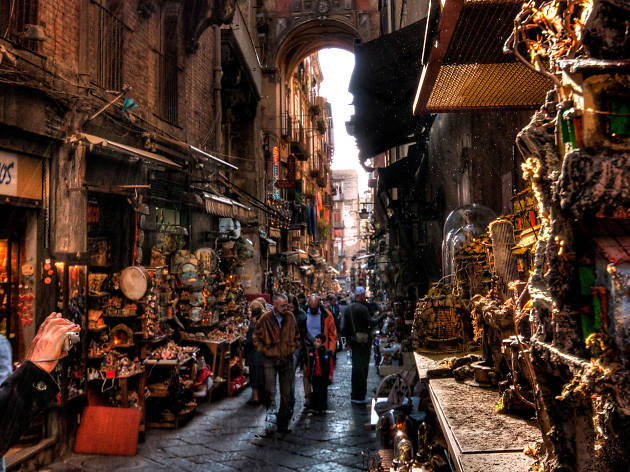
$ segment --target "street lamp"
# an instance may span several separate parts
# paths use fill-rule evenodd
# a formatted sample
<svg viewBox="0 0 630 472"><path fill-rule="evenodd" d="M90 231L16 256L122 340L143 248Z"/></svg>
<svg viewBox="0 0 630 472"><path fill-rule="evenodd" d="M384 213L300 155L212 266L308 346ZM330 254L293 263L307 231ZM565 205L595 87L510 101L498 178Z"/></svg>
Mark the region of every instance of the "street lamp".
<svg viewBox="0 0 630 472"><path fill-rule="evenodd" d="M359 215L360 219L364 220L368 218L369 214L368 210L364 207L359 211Z"/></svg>

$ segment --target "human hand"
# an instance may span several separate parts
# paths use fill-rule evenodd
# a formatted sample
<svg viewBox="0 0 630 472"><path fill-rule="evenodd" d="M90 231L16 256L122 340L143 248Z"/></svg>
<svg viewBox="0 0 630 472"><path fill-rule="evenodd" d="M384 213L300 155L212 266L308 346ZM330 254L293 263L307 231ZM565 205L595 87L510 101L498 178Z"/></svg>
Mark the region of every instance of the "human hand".
<svg viewBox="0 0 630 472"><path fill-rule="evenodd" d="M63 346L68 333L81 331L79 326L63 318L61 314L53 312L45 319L32 342L26 355L26 359L32 362L41 369L49 373L55 368L59 359L62 355Z"/></svg>

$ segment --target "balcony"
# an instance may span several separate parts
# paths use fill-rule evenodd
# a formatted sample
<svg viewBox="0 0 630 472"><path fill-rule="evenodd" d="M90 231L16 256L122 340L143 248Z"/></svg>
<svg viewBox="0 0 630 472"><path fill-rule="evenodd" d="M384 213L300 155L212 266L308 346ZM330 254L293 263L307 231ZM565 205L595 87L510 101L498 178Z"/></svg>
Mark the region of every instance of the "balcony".
<svg viewBox="0 0 630 472"><path fill-rule="evenodd" d="M296 159L302 161L307 161L309 156L308 147L306 141L306 135L304 127L298 118L287 113L283 113L282 120L282 135L288 140L290 147L290 152L295 155Z"/></svg>
<svg viewBox="0 0 630 472"><path fill-rule="evenodd" d="M326 187L328 179L327 178L327 174L323 168L320 168L316 177L316 182L319 187L324 188Z"/></svg>

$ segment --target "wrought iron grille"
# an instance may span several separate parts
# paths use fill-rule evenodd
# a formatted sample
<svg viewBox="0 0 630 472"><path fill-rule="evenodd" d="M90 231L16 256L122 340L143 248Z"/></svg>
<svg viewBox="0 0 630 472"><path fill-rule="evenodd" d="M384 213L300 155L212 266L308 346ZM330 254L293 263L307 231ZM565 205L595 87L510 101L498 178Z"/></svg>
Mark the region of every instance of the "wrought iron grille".
<svg viewBox="0 0 630 472"><path fill-rule="evenodd" d="M164 24L162 50L160 56L159 104L160 116L170 123L175 124L178 122L178 55L177 32L178 18L175 16L169 16L164 20Z"/></svg>
<svg viewBox="0 0 630 472"><path fill-rule="evenodd" d="M123 22L111 12L97 3L96 23L97 27L96 83L104 89L113 90L122 90L122 65L123 43Z"/></svg>
<svg viewBox="0 0 630 472"><path fill-rule="evenodd" d="M37 51L39 42L34 40L25 38L22 36L30 25L38 25L38 14L39 0L12 0L7 2L0 15L4 21L2 21L2 31L0 31L0 36L10 38L12 41L24 48L33 51Z"/></svg>

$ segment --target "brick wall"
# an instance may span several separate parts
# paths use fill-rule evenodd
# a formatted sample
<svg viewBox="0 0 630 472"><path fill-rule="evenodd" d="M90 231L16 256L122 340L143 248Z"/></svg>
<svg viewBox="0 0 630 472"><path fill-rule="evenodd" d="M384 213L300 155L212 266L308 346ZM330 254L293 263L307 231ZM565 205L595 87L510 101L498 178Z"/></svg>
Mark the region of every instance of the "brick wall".
<svg viewBox="0 0 630 472"><path fill-rule="evenodd" d="M214 113L213 80L214 43L212 28L207 29L201 37L199 50L193 55L186 54L183 21L183 7L181 3L164 4L146 20L137 13L137 1L116 2L104 0L98 0L101 4L113 6L118 3L115 15L123 24L122 84L132 86L127 96L135 100L139 107L134 112L149 123L171 136L199 146L210 133L207 145L214 146ZM97 53L96 12L100 8L95 0L63 0L39 1L39 22L44 28L47 39L38 46L38 53L46 57L46 68L72 82L94 86ZM159 67L163 18L166 14L179 16L177 45L180 53L178 60L178 84L179 90L177 123L168 123L159 114Z"/></svg>

